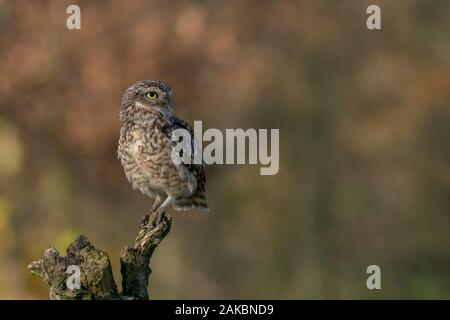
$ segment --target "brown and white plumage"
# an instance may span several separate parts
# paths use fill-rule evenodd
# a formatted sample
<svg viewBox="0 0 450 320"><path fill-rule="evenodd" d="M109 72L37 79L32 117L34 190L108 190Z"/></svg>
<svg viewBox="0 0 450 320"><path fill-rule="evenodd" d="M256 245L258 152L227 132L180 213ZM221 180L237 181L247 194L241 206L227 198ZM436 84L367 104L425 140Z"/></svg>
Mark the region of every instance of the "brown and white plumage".
<svg viewBox="0 0 450 320"><path fill-rule="evenodd" d="M203 164L176 164L171 157L173 145L172 136L175 129L187 129L190 133L192 142L194 137L192 128L185 122L174 115L172 111L173 98L171 90L168 85L161 81L151 80L143 80L134 84L127 89L122 99L120 114L121 126L118 150L118 155L126 175L132 186L151 198L155 198L152 210L160 220L165 210L171 206L177 210L188 210L194 208L209 210L205 194L205 177Z"/></svg>

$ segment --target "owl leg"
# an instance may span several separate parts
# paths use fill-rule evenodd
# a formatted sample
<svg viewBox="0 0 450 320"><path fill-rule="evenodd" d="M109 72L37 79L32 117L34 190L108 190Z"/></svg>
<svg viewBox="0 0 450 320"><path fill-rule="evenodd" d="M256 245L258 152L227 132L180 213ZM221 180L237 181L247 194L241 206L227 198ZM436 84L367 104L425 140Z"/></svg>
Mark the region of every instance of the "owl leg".
<svg viewBox="0 0 450 320"><path fill-rule="evenodd" d="M148 224L148 222L152 213L156 211L156 210L160 205L162 201L161 197L158 195L157 195L151 209L147 214L142 217L140 224L141 227L143 227Z"/></svg>
<svg viewBox="0 0 450 320"><path fill-rule="evenodd" d="M155 224L158 225L161 221L166 209L171 205L172 205L176 198L172 196L168 196L161 205L155 210L156 218Z"/></svg>
<svg viewBox="0 0 450 320"><path fill-rule="evenodd" d="M150 213L154 212L160 205L162 201L161 197L158 195L157 195L154 202L152 207Z"/></svg>

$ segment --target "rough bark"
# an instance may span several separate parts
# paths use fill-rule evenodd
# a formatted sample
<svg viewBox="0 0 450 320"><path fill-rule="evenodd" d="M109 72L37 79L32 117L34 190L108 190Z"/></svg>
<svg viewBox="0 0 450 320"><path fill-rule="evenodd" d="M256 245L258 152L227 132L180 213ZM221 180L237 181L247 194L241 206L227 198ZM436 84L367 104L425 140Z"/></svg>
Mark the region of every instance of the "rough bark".
<svg viewBox="0 0 450 320"><path fill-rule="evenodd" d="M140 230L133 246L127 246L122 249L121 256L122 292L119 293L114 279L110 261L107 253L95 248L85 236L81 235L66 249L66 256L60 256L57 250L52 247L47 248L44 252L43 258L33 262L28 266L28 270L33 274L40 276L50 286L50 299L54 300L65 299L135 299L144 300L149 298L147 287L151 270L149 266L150 259L155 249L171 229L171 218L164 216L160 223L155 226L155 218L151 218ZM71 275L68 271L68 266L78 266L80 271L80 289L68 287L68 280Z"/></svg>

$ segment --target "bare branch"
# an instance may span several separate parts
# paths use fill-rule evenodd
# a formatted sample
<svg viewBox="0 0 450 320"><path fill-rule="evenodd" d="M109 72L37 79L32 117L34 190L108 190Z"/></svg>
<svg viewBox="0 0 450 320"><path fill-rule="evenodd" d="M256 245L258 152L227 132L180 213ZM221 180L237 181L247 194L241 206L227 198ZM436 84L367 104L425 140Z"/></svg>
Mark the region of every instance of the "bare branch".
<svg viewBox="0 0 450 320"><path fill-rule="evenodd" d="M162 220L157 226L153 226L155 217L151 220L143 227L142 227L136 239L133 247L124 247L121 254L121 263L122 285L123 290L122 295L125 297L133 297L137 299L149 299L147 288L148 284L148 280L151 272L149 265L150 259L154 250L171 229L171 218L164 216Z"/></svg>

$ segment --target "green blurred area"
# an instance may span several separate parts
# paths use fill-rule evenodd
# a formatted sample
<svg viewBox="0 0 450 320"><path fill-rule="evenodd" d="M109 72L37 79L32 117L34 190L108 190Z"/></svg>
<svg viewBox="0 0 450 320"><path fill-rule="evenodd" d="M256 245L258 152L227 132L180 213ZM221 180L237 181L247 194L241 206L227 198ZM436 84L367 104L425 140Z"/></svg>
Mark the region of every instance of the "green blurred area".
<svg viewBox="0 0 450 320"><path fill-rule="evenodd" d="M212 214L173 212L174 226L153 257L149 292L154 299L251 298L301 299L306 298L450 298L450 37L450 1L229 1L80 1L82 30L66 30L66 8L73 1L0 1L0 8L0 298L46 299L49 291L42 280L27 273L26 264L40 257L47 245L54 245L62 253L75 236L83 232L96 247L109 252L118 281L120 248L133 241L140 218L151 206L151 201L130 188L116 155L119 128L118 113L121 97L126 87L140 79L163 79L174 89L176 114L188 121L202 120L205 128L280 128L280 170L276 176L261 176L255 165L213 165L207 167L207 192ZM378 4L382 7L382 31L369 31L365 26L367 5ZM369 291L366 287L366 268L375 263L382 269L382 291Z"/></svg>

